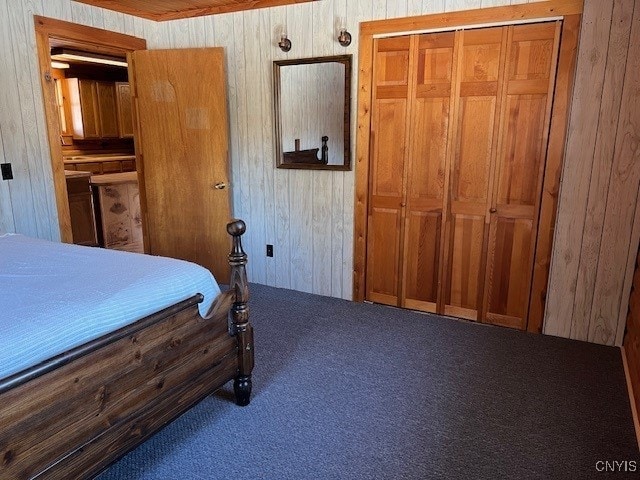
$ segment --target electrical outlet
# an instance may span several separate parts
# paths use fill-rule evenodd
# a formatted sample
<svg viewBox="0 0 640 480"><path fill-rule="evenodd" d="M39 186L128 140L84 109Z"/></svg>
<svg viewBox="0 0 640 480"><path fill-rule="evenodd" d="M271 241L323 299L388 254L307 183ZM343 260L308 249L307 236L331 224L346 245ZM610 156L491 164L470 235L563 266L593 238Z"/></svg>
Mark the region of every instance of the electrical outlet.
<svg viewBox="0 0 640 480"><path fill-rule="evenodd" d="M266 256L269 257L273 257L273 245L267 244L266 247Z"/></svg>
<svg viewBox="0 0 640 480"><path fill-rule="evenodd" d="M2 174L2 180L12 180L13 178L12 168L11 163L2 163L4 164L0 164L1 176Z"/></svg>

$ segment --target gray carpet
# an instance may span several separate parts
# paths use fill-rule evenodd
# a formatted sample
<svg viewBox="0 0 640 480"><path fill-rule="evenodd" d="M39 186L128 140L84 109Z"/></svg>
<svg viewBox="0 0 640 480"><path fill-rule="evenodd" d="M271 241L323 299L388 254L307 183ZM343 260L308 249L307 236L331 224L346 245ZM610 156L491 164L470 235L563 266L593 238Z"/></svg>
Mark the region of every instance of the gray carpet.
<svg viewBox="0 0 640 480"><path fill-rule="evenodd" d="M640 463L619 349L525 333L374 305L367 305L252 284L251 313L255 329L256 361L253 402L245 409L232 404L230 385L208 398L104 472L99 479L401 479L602 478L608 476L597 471L598 461L624 460L637 461L637 472L615 477L638 478Z"/></svg>

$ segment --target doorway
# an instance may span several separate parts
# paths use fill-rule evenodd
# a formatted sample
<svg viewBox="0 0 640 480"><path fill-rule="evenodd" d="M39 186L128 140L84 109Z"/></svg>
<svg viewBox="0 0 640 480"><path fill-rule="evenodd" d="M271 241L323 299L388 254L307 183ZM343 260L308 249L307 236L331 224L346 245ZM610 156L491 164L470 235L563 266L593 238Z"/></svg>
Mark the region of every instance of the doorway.
<svg viewBox="0 0 640 480"><path fill-rule="evenodd" d="M146 40L122 34L48 18L35 16L36 38L57 208L61 238L63 242L107 247L142 252L144 247L140 207L129 207L137 201L137 183L131 110L126 63L127 52L146 49ZM105 204L109 200L106 189L127 201L114 210ZM101 177L92 188L88 179L94 175ZM113 174L128 174L128 182ZM112 209L119 218L104 218L113 214ZM57 64L52 67L52 52Z"/></svg>

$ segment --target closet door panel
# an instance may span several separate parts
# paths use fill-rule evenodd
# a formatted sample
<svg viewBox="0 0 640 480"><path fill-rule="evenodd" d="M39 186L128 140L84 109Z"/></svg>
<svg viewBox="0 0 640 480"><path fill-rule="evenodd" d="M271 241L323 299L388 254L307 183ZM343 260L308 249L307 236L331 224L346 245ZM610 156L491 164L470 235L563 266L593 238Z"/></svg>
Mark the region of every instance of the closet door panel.
<svg viewBox="0 0 640 480"><path fill-rule="evenodd" d="M413 211L408 214L406 237L409 247L405 252L405 258L407 266L404 282L405 294L404 307L435 312L436 306L438 282L440 239L442 224L442 216L440 212L429 212Z"/></svg>
<svg viewBox="0 0 640 480"><path fill-rule="evenodd" d="M529 276L522 273L530 270L530 258L532 251L532 221L525 219L503 218L497 220L491 231L489 249L489 255L492 260L488 266L488 281L489 289L487 319L489 323L518 328L522 328L522 319L526 312L529 287Z"/></svg>
<svg viewBox="0 0 640 480"><path fill-rule="evenodd" d="M375 261L369 261L367 267L367 297L371 301L394 305L397 303L398 289L399 251L401 218L400 217L400 209L373 207L370 217L368 236L368 247L369 251L368 258L375 258Z"/></svg>
<svg viewBox="0 0 640 480"><path fill-rule="evenodd" d="M371 178L367 241L366 298L371 301L394 305L398 305L400 269L402 213L404 193L403 173L405 166L405 145L409 83L409 36L377 40L374 73L374 91L371 133L372 145Z"/></svg>
<svg viewBox="0 0 640 480"><path fill-rule="evenodd" d="M491 209L490 244L488 251L485 301L486 321L522 329L526 328L527 316L532 273L537 221L545 159L550 115L550 95L553 90L553 74L555 70L555 51L559 29L556 23L543 24L524 25L511 27L507 58L505 98L503 113L503 128L497 160L496 189Z"/></svg>
<svg viewBox="0 0 640 480"><path fill-rule="evenodd" d="M410 153L408 162L406 215L405 228L405 245L403 263L403 306L436 313L440 267L442 224L447 181L446 166L449 129L454 42L455 36L453 32L422 35L418 39L415 84L413 92Z"/></svg>
<svg viewBox="0 0 640 480"><path fill-rule="evenodd" d="M452 227L452 244L450 265L451 279L445 302L444 314L475 320L477 319L478 299L482 265L482 258L485 226L483 217L456 214Z"/></svg>
<svg viewBox="0 0 640 480"><path fill-rule="evenodd" d="M385 99L377 102L374 117L376 132L373 150L372 177L369 222L367 266L367 298L372 301L396 305L398 300L398 291L400 248L401 212L403 200L403 183L402 179L404 148L403 142L397 140L404 138L406 119L406 99Z"/></svg>
<svg viewBox="0 0 640 480"><path fill-rule="evenodd" d="M455 147L451 169L450 217L451 225L448 241L448 262L444 300L444 313L475 320L479 318L482 304L485 273L486 245L488 234L486 226L488 208L491 197L495 152L498 124L498 94L506 35L504 26L463 32L458 80L459 96L456 114Z"/></svg>

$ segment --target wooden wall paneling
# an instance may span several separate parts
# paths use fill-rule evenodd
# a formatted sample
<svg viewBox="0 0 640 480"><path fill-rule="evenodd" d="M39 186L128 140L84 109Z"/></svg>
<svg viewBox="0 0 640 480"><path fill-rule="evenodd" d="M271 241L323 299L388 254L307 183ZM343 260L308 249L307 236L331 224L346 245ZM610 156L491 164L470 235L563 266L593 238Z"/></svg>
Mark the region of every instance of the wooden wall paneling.
<svg viewBox="0 0 640 480"><path fill-rule="evenodd" d="M0 232L11 232L15 231L15 224L13 216L13 209L9 186L9 182L0 180ZM6 159L4 152L2 129L0 127L0 158Z"/></svg>
<svg viewBox="0 0 640 480"><path fill-rule="evenodd" d="M206 17L198 17L193 19L188 25L187 29L189 38L189 45L193 47L199 47L197 46L207 45L206 34Z"/></svg>
<svg viewBox="0 0 640 480"><path fill-rule="evenodd" d="M246 44L244 40L246 33L244 26L244 13L232 13L235 44L235 56L228 61L235 70L236 91L237 127L236 133L238 137L238 149L236 153L238 160L237 167L233 169L234 178L233 185L236 210L234 214L239 218L254 218L250 213L250 200L251 192L247 180L250 179L249 165L247 161L248 155L248 147L247 142L249 134L248 117L250 107L247 102L245 93L248 87L247 76L247 65L245 59ZM253 223L249 221L246 236L246 244L247 253L253 257ZM253 262L249 262L247 266L248 279L253 282Z"/></svg>
<svg viewBox="0 0 640 480"><path fill-rule="evenodd" d="M607 53L602 99L599 109L598 128L596 137L587 204L577 276L576 290L571 325L571 338L586 341L589 336L589 319L591 315L597 268L605 216L618 122L617 114L620 110L627 59L631 21L633 14L634 0L624 0L613 3L612 18Z"/></svg>
<svg viewBox="0 0 640 480"><path fill-rule="evenodd" d="M72 2L71 9L72 14L71 19L74 23L78 23L84 25L90 26L94 26L92 12L97 8L75 2Z"/></svg>
<svg viewBox="0 0 640 480"><path fill-rule="evenodd" d="M423 0L422 14L430 14L444 12L445 10L445 0ZM500 1L504 3L504 0L497 0Z"/></svg>
<svg viewBox="0 0 640 480"><path fill-rule="evenodd" d="M14 224L17 232L33 236L39 236L37 214L32 197L33 184L29 167L29 153L27 143L28 132L24 132L23 115L19 93L24 86L18 84L26 66L22 64L21 58L24 54L15 55L9 48L1 48L0 53L0 63L4 66L0 70L0 109L3 113L0 117L0 125L3 135L5 161L12 164L14 180L4 181L8 186L14 208L19 205L21 209L19 216L14 214ZM0 7L0 16L2 24L0 35L2 45L12 45L14 32L16 28L15 12L8 8L8 4L4 2Z"/></svg>
<svg viewBox="0 0 640 480"><path fill-rule="evenodd" d="M311 196L308 192L313 192L314 171L299 170L291 173L289 186L290 204L290 225L291 285L294 289L311 293L313 289L313 262L309 261L313 254L313 206ZM312 3L306 3L287 10L287 27L289 35L295 44L288 56L303 58L313 56L313 47L312 38L314 17L313 19ZM309 127L303 127L307 132Z"/></svg>
<svg viewBox="0 0 640 480"><path fill-rule="evenodd" d="M248 164L250 191L265 192L264 157L264 143L262 122L256 121L256 112L262 119L262 99L265 95L262 90L262 70L261 66L262 52L260 45L262 37L261 10L248 10L242 13L245 24L253 25L245 38L246 86L247 125L248 131L246 160ZM253 265L252 280L258 283L266 283L265 224L269 219L265 212L265 195L250 195L250 202L249 206L254 223L253 228L249 231Z"/></svg>
<svg viewBox="0 0 640 480"><path fill-rule="evenodd" d="M273 146L271 154L265 161L266 166L272 169L273 174L274 204L274 224L275 234L273 238L274 242L275 286L285 288L291 288L291 265L290 260L291 256L290 239L290 213L291 207L289 191L289 186L291 175L291 169L275 169L275 151ZM270 9L271 61L289 58L289 54L281 51L277 46L279 39L279 33L287 24L287 14L284 8ZM273 123L274 114L272 110L270 117ZM272 62L268 65L271 73Z"/></svg>
<svg viewBox="0 0 640 480"><path fill-rule="evenodd" d="M553 252L544 325L544 333L566 337L570 337L580 251L588 196L589 182L592 168L599 112L593 105L599 104L601 100L612 12L612 1L604 6L599 2L592 1L585 4L580 40L580 52L591 52L587 55L582 53L578 58L566 149L560 192Z"/></svg>
<svg viewBox="0 0 640 480"><path fill-rule="evenodd" d="M345 223L345 212L349 210L353 201L352 196L345 200L345 183L352 172L330 171L332 185L330 211L331 230L330 235L331 248L329 253L331 265L331 283L329 295L340 298L344 298L345 270L344 265L345 227L350 229L350 224ZM336 40L337 21L344 19L349 30L353 29L357 24L355 20L356 14L355 9L348 11L347 0L334 0L332 10L327 27L328 43L331 47L326 50L334 55L341 55L349 52L349 48L342 47ZM357 65L352 57L352 67L351 112L355 112L354 101L354 91L353 86L356 82L354 75ZM352 132L350 149L352 157L355 149ZM350 276L345 283L352 284ZM352 125L346 126L353 132ZM355 164L352 159L351 165Z"/></svg>
<svg viewBox="0 0 640 480"><path fill-rule="evenodd" d="M71 6L72 2L64 0L42 0L42 15L52 18L65 19L69 19L72 17Z"/></svg>
<svg viewBox="0 0 640 480"><path fill-rule="evenodd" d="M124 14L122 13L109 10L102 10L103 16L104 14L103 23L104 23L103 28L121 33L125 31L124 18Z"/></svg>
<svg viewBox="0 0 640 480"><path fill-rule="evenodd" d="M258 62L260 73L260 83L261 117L262 139L261 150L258 155L258 160L264 173L264 225L263 243L258 247L263 249L262 253L265 263L265 283L269 285L275 285L276 277L276 265L273 258L267 258L265 250L267 244L274 245L276 235L275 228L275 207L274 164L275 152L273 116L271 114L274 110L272 87L272 66L270 62ZM273 49L272 42L271 16L268 9L260 9L260 26L258 43L260 50L258 59L270 58ZM278 255L283 256L278 247Z"/></svg>
<svg viewBox="0 0 640 480"><path fill-rule="evenodd" d="M332 233L333 229L332 220L332 195L327 195L327 192L333 192L333 183L334 177L331 171L314 171L313 176L312 214L313 236L313 248L312 252L313 264L313 293L328 296L332 295L332 252ZM313 56L320 56L332 55L334 51L333 45L334 17L334 5L329 2L312 2L311 7L315 21L313 25ZM313 100L318 103L318 110L323 99L330 98L329 84L320 87L319 96ZM311 145L319 145L319 139L312 141ZM309 132L315 132L318 128L311 128ZM332 134L327 132L331 142Z"/></svg>
<svg viewBox="0 0 640 480"><path fill-rule="evenodd" d="M372 0L372 12L371 19L385 19L387 14L387 4L390 0Z"/></svg>
<svg viewBox="0 0 640 480"><path fill-rule="evenodd" d="M597 272L594 293L594 304L591 312L588 341L612 345L616 340L621 309L626 312L628 299L623 298L624 274L616 265L618 259L628 259L630 249L635 253L638 245L631 245L633 221L638 202L638 186L640 182L640 150L638 142L640 135L640 6L636 5L633 15L622 97L622 101L617 130L612 170Z"/></svg>
<svg viewBox="0 0 640 480"><path fill-rule="evenodd" d="M407 0L397 0L391 2L387 1L386 18L390 18L403 17L407 16Z"/></svg>
<svg viewBox="0 0 640 480"><path fill-rule="evenodd" d="M357 125L356 120L358 108L358 89L357 85L359 64L358 53L358 36L359 24L371 8L369 2L353 2L345 0L337 0L338 3L345 2L347 24L352 34L353 40L350 46L345 48L336 43L337 52L345 52L352 55L351 102L351 159L353 167L351 171L341 172L343 188L342 199L342 213L337 214L342 217L342 299L353 300L353 266L354 224L355 173L356 143Z"/></svg>
<svg viewBox="0 0 640 480"><path fill-rule="evenodd" d="M200 46L192 43L189 34L192 31L196 31L196 24L195 19L191 20L179 19L166 24L170 31L171 48L186 48Z"/></svg>
<svg viewBox="0 0 640 480"><path fill-rule="evenodd" d="M44 122L39 117L37 107L42 108L42 96L33 95L34 87L39 87L39 75L37 63L37 56L32 54L35 50L35 37L33 33L33 16L42 6L30 0L19 4L9 9L9 17L14 44L14 58L16 73L17 88L13 94L18 96L20 109L16 114L21 117L25 146L23 161L26 164L31 185L31 193L35 216L35 227L39 237L49 239L57 239L58 235L54 233L57 229L57 218L52 200L53 193L50 180L50 166L42 163L43 152L40 132L44 133Z"/></svg>
<svg viewBox="0 0 640 480"><path fill-rule="evenodd" d="M409 16L413 16L422 14L422 8L423 4L422 0L408 0L407 5L407 15Z"/></svg>

